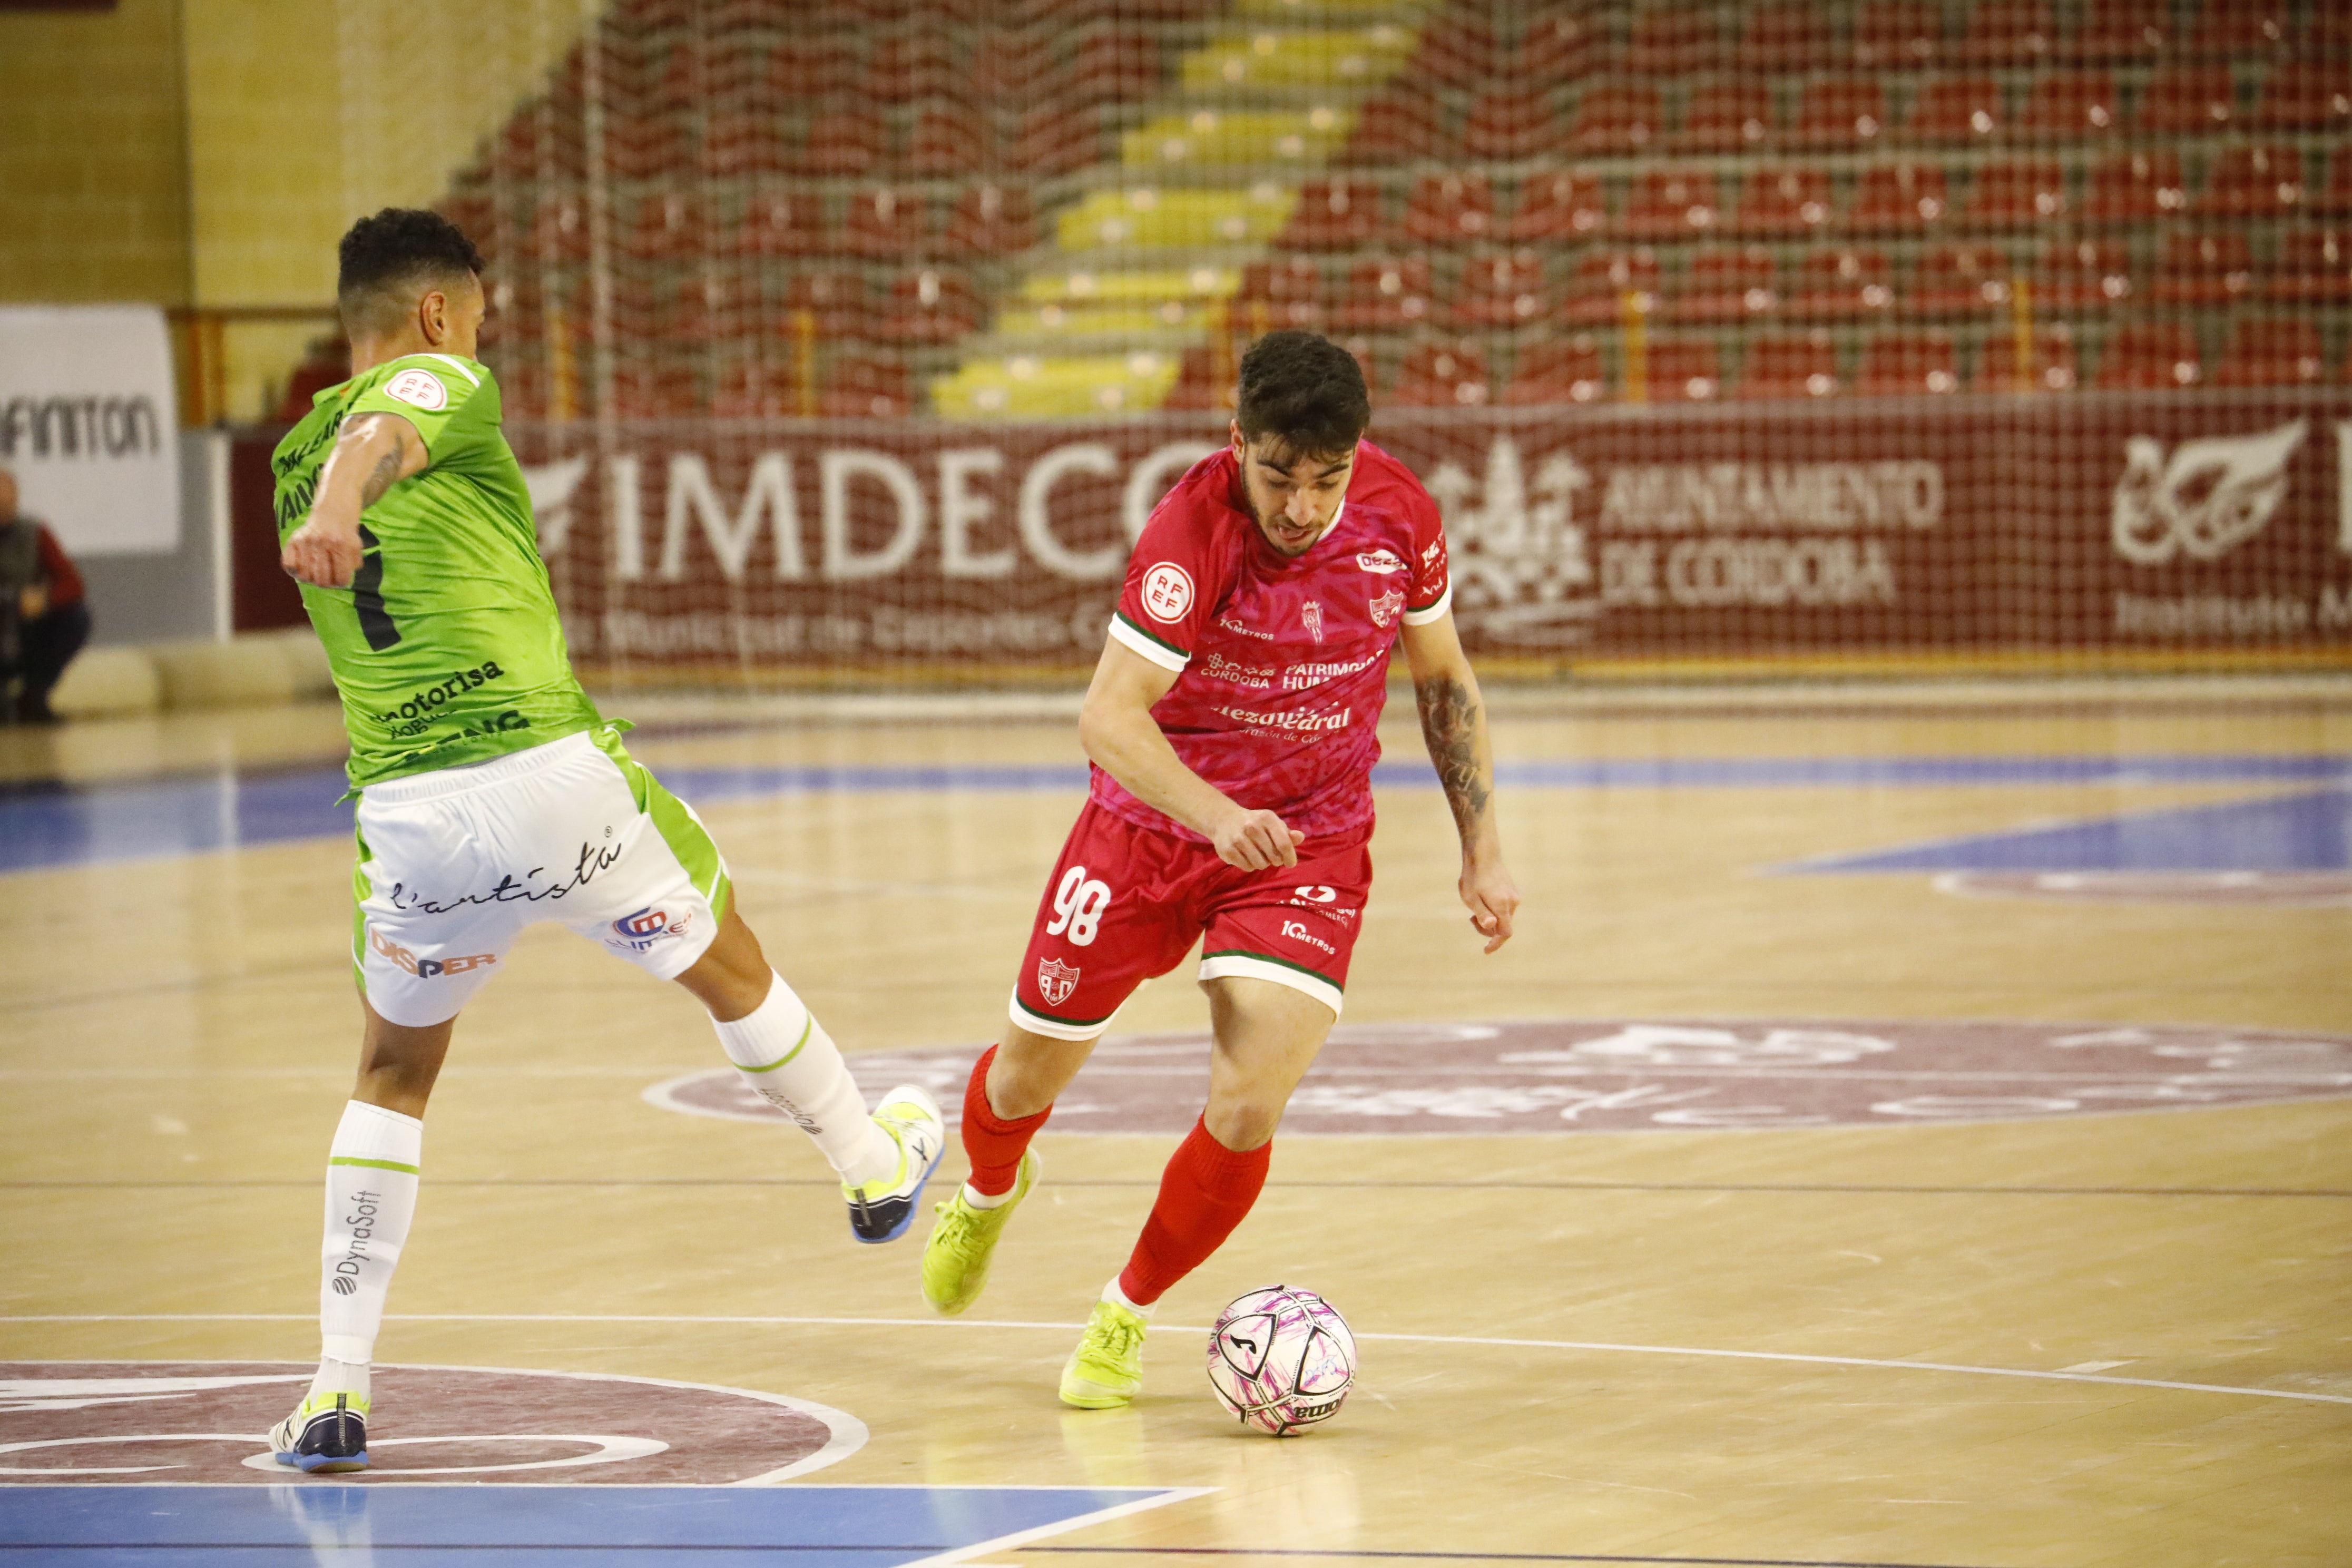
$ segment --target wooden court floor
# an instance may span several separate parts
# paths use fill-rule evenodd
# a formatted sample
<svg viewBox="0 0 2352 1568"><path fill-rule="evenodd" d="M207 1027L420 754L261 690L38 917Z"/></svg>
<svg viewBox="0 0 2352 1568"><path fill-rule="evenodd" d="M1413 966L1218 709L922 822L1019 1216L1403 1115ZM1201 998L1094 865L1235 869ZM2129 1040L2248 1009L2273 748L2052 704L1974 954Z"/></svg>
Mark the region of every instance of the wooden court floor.
<svg viewBox="0 0 2352 1568"><path fill-rule="evenodd" d="M871 1436L813 1483L1214 1489L985 1559L1078 1564L1474 1559L2045 1567L2352 1563L2352 1078L2287 1074L2292 1093L2265 1102L1734 1128L1695 1123L1482 1133L1471 1115L1278 1141L1265 1198L1225 1250L1168 1297L1147 1352L1147 1395L1124 1413L1066 1412L1053 1384L1090 1298L1124 1258L1171 1140L1047 1129L1045 1184L1015 1222L974 1321L929 1321L916 1286L917 1244L854 1246L822 1163L789 1130L661 1110L645 1089L724 1063L692 1003L554 928L540 928L467 1014L428 1122L421 1207L378 1351L381 1363L629 1374L784 1394L850 1413ZM2344 900L1958 897L1927 872L1790 870L1825 858L2285 798L2352 755L2352 681L1497 693L1505 833L1527 906L1506 952L1482 958L1452 895L1454 858L1442 797L1403 777L1383 791L1376 887L1348 997L1347 1025L1563 1020L1786 1028L1966 1022L2250 1031L2332 1062L2352 1030L2352 908ZM0 1362L305 1362L314 1355L319 1169L353 1064L346 838L297 838L19 870L0 879ZM742 784L704 808L771 957L855 1053L982 1044L995 1033L1040 885L1079 798L1066 784L1006 786L1016 769L1078 762L1065 701L881 706L619 700L655 769ZM1333 1425L1292 1442L1238 1435L1210 1402L1198 1330L1232 1294L1278 1279L1321 1290L1364 1335L1360 1386ZM0 734L0 779L89 786L314 766L341 753L332 711L278 710ZM1206 1010L1183 968L1139 995L1119 1034L1199 1029ZM1421 766L1407 699L1382 736L1392 762ZM382 1409L384 1435L430 1411Z"/></svg>

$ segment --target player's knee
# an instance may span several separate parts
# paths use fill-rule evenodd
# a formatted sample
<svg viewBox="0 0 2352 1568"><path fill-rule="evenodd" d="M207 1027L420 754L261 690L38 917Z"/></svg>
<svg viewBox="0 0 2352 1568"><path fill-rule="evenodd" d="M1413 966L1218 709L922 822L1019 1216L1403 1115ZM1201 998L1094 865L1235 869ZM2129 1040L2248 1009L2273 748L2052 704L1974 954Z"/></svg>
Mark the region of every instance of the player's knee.
<svg viewBox="0 0 2352 1568"><path fill-rule="evenodd" d="M1265 1096L1245 1094L1225 1099L1213 1097L1203 1116L1204 1123L1211 1136L1223 1147L1236 1152L1244 1152L1260 1147L1272 1141L1282 1119L1284 1105L1280 1100Z"/></svg>

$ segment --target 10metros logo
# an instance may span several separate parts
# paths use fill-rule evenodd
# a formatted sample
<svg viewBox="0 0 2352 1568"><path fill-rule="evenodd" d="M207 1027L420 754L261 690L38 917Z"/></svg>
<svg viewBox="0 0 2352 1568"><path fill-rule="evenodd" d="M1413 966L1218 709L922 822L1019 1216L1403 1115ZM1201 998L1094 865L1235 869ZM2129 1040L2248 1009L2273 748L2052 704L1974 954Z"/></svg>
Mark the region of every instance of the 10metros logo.
<svg viewBox="0 0 2352 1568"><path fill-rule="evenodd" d="M611 922L614 935L604 939L605 945L617 950L638 952L646 952L661 941L686 936L690 926L691 914L683 914L674 917L657 907L648 906Z"/></svg>

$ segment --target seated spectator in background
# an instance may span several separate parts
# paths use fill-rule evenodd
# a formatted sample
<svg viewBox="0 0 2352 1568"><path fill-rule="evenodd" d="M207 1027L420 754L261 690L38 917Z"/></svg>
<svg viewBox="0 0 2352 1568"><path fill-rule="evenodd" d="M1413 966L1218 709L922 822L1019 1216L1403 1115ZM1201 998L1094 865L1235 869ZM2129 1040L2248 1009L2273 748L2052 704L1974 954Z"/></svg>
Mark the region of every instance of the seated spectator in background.
<svg viewBox="0 0 2352 1568"><path fill-rule="evenodd" d="M10 471L0 468L0 721L55 722L47 698L63 672L87 638L91 623L81 576L47 526L19 512L17 483Z"/></svg>

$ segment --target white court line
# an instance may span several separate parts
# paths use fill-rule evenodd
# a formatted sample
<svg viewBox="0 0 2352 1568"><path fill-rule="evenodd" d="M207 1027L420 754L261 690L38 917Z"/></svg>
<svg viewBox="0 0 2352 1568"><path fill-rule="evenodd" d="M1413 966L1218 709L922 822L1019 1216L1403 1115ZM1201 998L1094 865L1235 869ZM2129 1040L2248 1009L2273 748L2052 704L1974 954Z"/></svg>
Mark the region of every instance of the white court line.
<svg viewBox="0 0 2352 1568"><path fill-rule="evenodd" d="M2352 1395L2051 1371L1856 1357L1610 1342L1357 1331L1352 1337L1362 1341L1729 1359L1982 1375L2352 1405ZM412 1323L652 1324L754 1326L889 1327L1083 1331L1085 1323L1010 1321L785 1316L741 1316L655 1314L387 1314L385 1321ZM181 1314L0 1315L0 1324L28 1323L201 1322L314 1322L316 1314ZM1154 1324L1161 1332L1208 1333L1204 1325Z"/></svg>

